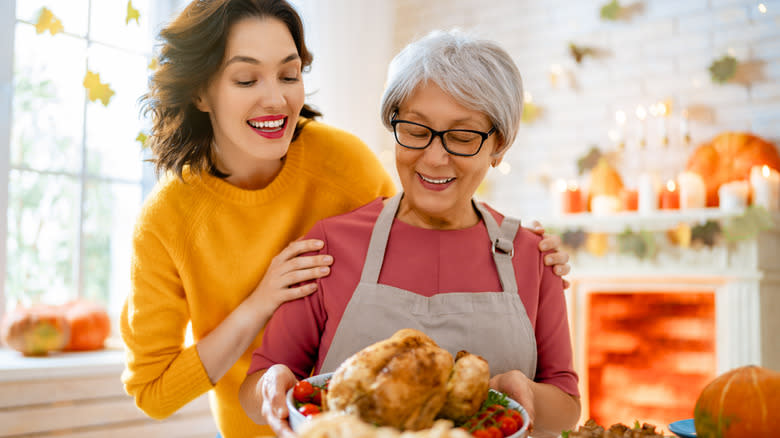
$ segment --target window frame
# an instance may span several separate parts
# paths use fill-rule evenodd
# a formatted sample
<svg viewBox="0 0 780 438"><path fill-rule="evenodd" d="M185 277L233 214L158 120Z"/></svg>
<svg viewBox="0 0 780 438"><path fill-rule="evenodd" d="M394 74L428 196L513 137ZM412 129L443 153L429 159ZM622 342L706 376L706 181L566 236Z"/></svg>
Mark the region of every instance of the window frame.
<svg viewBox="0 0 780 438"><path fill-rule="evenodd" d="M76 253L73 258L76 296L84 296L84 267L85 251L83 243L86 194L86 188L89 183L108 184L112 183L129 184L138 184L144 200L156 182L153 166L146 161L143 166L143 173L139 182L118 178L112 178L91 174L87 167L87 135L82 136L80 164L75 172L53 171L29 168L23 165L14 167L10 162L11 140L11 129L13 121L14 59L15 37L17 23L26 21L16 19L16 0L0 2L0 66L5 66L0 69L0 188L0 209L3 213L0 217L0 315L5 315L7 294L6 287L8 256L7 240L8 236L8 212L10 172L16 170L34 172L41 175L65 175L73 178L79 186L78 232L75 238ZM173 18L173 14L187 3L183 0L163 0L152 2L147 17L153 25L154 33L158 32L164 22ZM87 43L88 47L93 44L104 44L93 39L88 26L86 35L82 37ZM121 309L108 308L110 314L114 320ZM93 2L98 0L89 0L87 14L91 14ZM109 292L107 305L111 305L111 293ZM148 53L153 53L155 47L148 47ZM150 152L144 151L145 158L149 158ZM87 131L87 122L81 129ZM84 110L91 104L87 101Z"/></svg>

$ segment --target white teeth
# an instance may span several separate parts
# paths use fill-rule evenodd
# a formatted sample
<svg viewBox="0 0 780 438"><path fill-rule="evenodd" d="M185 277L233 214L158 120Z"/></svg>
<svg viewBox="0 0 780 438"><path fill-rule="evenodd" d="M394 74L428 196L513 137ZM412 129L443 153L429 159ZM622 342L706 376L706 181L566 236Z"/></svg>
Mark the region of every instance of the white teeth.
<svg viewBox="0 0 780 438"><path fill-rule="evenodd" d="M277 119L279 120L267 121L256 121L250 120L248 123L253 127L259 129L277 129L283 126L285 119Z"/></svg>
<svg viewBox="0 0 780 438"><path fill-rule="evenodd" d="M421 175L419 176L425 181L429 183L438 184L442 184L447 183L455 179L453 178L434 179L426 178L425 176Z"/></svg>

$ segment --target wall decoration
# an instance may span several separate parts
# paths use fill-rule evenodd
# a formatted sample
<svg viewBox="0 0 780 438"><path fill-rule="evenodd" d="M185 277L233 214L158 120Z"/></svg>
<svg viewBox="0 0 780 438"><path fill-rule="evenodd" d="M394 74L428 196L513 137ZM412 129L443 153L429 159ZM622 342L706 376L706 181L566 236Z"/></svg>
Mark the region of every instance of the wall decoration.
<svg viewBox="0 0 780 438"><path fill-rule="evenodd" d="M604 20L615 21L618 19L621 12L621 6L617 0L613 0L603 6L600 10L600 17Z"/></svg>
<svg viewBox="0 0 780 438"><path fill-rule="evenodd" d="M541 113L541 108L536 105L533 101L525 101L523 108L523 112L521 117L521 121L525 123L532 123L537 120Z"/></svg>
<svg viewBox="0 0 780 438"><path fill-rule="evenodd" d="M586 238L586 233L580 229L574 230L568 230L562 233L561 237L563 245L575 251L584 245ZM553 231L551 231L552 234L557 234Z"/></svg>
<svg viewBox="0 0 780 438"><path fill-rule="evenodd" d="M585 238L585 247L587 251L594 255L598 256L602 256L606 254L609 248L609 235L605 233L597 233L593 232L587 234Z"/></svg>
<svg viewBox="0 0 780 438"><path fill-rule="evenodd" d="M600 150L597 145L592 145L590 149L587 154L581 157L577 160L577 164L578 174L581 175L595 167L599 161L603 154Z"/></svg>
<svg viewBox="0 0 780 438"><path fill-rule="evenodd" d="M126 26L130 21L134 19L136 22L136 24L139 24L140 12L132 6L132 0L128 0L127 9L126 22Z"/></svg>
<svg viewBox="0 0 780 438"><path fill-rule="evenodd" d="M107 83L101 83L99 73L95 73L89 70L87 70L83 83L88 92L88 99L93 102L100 99L104 106L108 105L111 98L115 93L109 86Z"/></svg>
<svg viewBox="0 0 780 438"><path fill-rule="evenodd" d="M692 227L691 232L691 239L693 244L700 243L710 248L716 244L721 235L721 227L719 221L709 220L702 224L698 224Z"/></svg>
<svg viewBox="0 0 780 438"><path fill-rule="evenodd" d="M730 55L726 55L721 58L714 61L709 67L711 78L714 83L723 84L735 77L737 70L737 62L736 58Z"/></svg>
<svg viewBox="0 0 780 438"><path fill-rule="evenodd" d="M667 231L667 236L672 243L682 248L689 248L691 244L692 238L692 231L691 226L687 223L681 223L675 228Z"/></svg>
<svg viewBox="0 0 780 438"><path fill-rule="evenodd" d="M48 30L52 36L61 32L65 29L64 28L61 21L52 13L52 11L45 7L43 7L40 12L35 26L37 34L40 34Z"/></svg>
<svg viewBox="0 0 780 438"><path fill-rule="evenodd" d="M638 232L634 232L628 229L617 236L618 248L619 252L624 253L629 253L635 255L638 259L653 258L657 252L657 246L653 234L650 232L642 230Z"/></svg>
<svg viewBox="0 0 780 438"><path fill-rule="evenodd" d="M752 205L747 207L742 215L733 218L725 223L723 229L723 234L727 242L736 242L755 238L760 232L771 228L775 225L770 213L765 208L758 206Z"/></svg>
<svg viewBox="0 0 780 438"><path fill-rule="evenodd" d="M586 56L593 56L598 52L594 48L586 46L579 46L570 41L569 46L569 53L579 65Z"/></svg>
<svg viewBox="0 0 780 438"><path fill-rule="evenodd" d="M142 131L140 131L135 139L135 141L139 142L141 145L143 150L144 149L148 147L147 141L148 139L148 135Z"/></svg>

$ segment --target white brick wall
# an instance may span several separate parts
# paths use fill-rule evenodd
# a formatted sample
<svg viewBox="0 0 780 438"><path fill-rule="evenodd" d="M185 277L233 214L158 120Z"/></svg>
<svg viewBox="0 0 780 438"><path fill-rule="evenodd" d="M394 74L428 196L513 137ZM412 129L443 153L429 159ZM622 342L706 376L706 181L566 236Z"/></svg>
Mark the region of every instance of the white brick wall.
<svg viewBox="0 0 780 438"><path fill-rule="evenodd" d="M607 131L616 128L615 111L621 109L629 115L625 130L628 141L626 154L635 154L638 125L633 109L640 104L646 106L661 100L672 99L674 107L667 124L672 144L666 158L661 157L659 121L648 118L646 125L650 155L642 161L671 162L681 169L690 151L682 148L680 132L680 109L690 106L707 117L688 123L694 146L725 130L748 130L780 145L780 0L665 0L621 1L622 5L636 8L629 21L601 21L598 11L608 0L497 0L487 3L470 0L395 0L395 53L409 42L433 29L458 27L500 42L512 55L523 74L526 89L543 110L543 116L533 124L523 124L516 143L505 158L512 168L508 176L492 169L489 175L491 191L485 198L502 211L526 219L548 217L551 208L545 179L576 177L576 160L594 144L605 150L612 148ZM750 83L718 85L711 82L708 68L711 62L729 52L737 57ZM578 66L568 54L568 42L606 50L606 55L597 59L587 58ZM575 86L561 76L557 88L552 86L549 76L553 64L559 65L574 78ZM759 2L767 6L765 15L758 10Z"/></svg>

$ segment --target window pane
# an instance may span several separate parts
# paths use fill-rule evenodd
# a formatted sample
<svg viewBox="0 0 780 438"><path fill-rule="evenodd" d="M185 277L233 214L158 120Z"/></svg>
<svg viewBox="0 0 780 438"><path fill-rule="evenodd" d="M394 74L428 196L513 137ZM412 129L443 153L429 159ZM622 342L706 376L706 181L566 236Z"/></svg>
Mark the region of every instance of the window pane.
<svg viewBox="0 0 780 438"><path fill-rule="evenodd" d="M20 20L35 24L37 20L42 7L47 7L62 24L64 32L78 35L84 37L87 31L87 18L88 4L89 0L60 0L56 1L46 0L17 0L16 5L16 17ZM50 35L47 31L44 35Z"/></svg>
<svg viewBox="0 0 780 438"><path fill-rule="evenodd" d="M155 33L150 19L152 15L151 10L153 0L132 0L132 7L140 13L138 20L133 19L127 22L128 0L93 0L91 6L91 21L90 36L94 41L139 52L150 52L154 43L153 37Z"/></svg>
<svg viewBox="0 0 780 438"><path fill-rule="evenodd" d="M132 230L139 211L142 198L140 185L128 184L112 184L96 181L87 184L84 226L84 290L83 297L106 304L113 309L119 309L129 291L130 279L130 263Z"/></svg>
<svg viewBox="0 0 780 438"><path fill-rule="evenodd" d="M142 174L142 146L136 139L143 126L139 113L138 99L147 89L148 61L144 56L134 55L101 45L94 45L89 50L89 67L92 72L99 73L101 82L108 84L115 93L106 107L99 101L88 103L87 112L87 167L91 175L97 174L102 176L140 181Z"/></svg>
<svg viewBox="0 0 780 438"><path fill-rule="evenodd" d="M82 40L62 34L53 37L47 33L36 36L34 27L23 23L17 23L16 30L12 136L10 161L12 165L29 167L42 170L79 171L81 164L84 100L83 80L85 72L86 43Z"/></svg>
<svg viewBox="0 0 780 438"><path fill-rule="evenodd" d="M79 180L70 177L46 175L36 172L12 170L9 175L9 190L6 282L6 306L12 309L17 300L27 303L37 301L60 303L76 295L73 260L77 250L76 243L78 212Z"/></svg>

